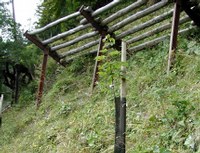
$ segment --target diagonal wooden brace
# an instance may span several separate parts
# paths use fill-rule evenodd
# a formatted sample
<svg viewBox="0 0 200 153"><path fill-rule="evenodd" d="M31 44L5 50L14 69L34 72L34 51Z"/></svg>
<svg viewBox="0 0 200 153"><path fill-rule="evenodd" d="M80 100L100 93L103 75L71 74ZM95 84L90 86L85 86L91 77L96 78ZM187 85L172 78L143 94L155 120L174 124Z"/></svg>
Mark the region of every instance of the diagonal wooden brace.
<svg viewBox="0 0 200 153"><path fill-rule="evenodd" d="M169 53L168 62L167 73L168 75L175 62L176 51L177 47L177 43L178 31L180 16L181 9L180 0L176 0L174 7L173 19L172 26L171 34L170 43Z"/></svg>

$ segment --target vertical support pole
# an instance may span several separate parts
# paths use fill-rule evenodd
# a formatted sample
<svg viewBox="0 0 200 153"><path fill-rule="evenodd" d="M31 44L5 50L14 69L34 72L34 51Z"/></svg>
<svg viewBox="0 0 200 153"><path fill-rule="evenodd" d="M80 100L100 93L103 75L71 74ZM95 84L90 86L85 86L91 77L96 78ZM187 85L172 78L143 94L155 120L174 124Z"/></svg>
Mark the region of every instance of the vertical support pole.
<svg viewBox="0 0 200 153"><path fill-rule="evenodd" d="M4 97L2 93L0 100L0 128L2 125L2 113L3 99Z"/></svg>
<svg viewBox="0 0 200 153"><path fill-rule="evenodd" d="M121 148L120 143L121 145L120 129L120 97L115 97L115 142L114 149L114 153L120 153Z"/></svg>
<svg viewBox="0 0 200 153"><path fill-rule="evenodd" d="M43 94L44 83L46 71L47 63L49 52L49 50L47 49L44 50L43 60L41 73L39 86L37 99L36 104L37 109L38 109L41 103L42 94Z"/></svg>
<svg viewBox="0 0 200 153"><path fill-rule="evenodd" d="M97 80L98 82L99 74L98 76L99 66L100 62L97 60L96 59L95 63L93 75L92 84L92 91L93 91L96 85ZM104 45L103 40L105 36L102 35L100 38L99 44L98 48L97 55L96 57L101 56L101 52L100 52L103 48Z"/></svg>
<svg viewBox="0 0 200 153"><path fill-rule="evenodd" d="M116 131L116 136L117 136L115 142L114 153L125 153L126 149L126 144L125 146L126 140L125 141L126 135L126 76L126 67L124 66L121 67L122 74L120 90L120 98L119 109L120 110L116 109L116 114L117 114L119 110L119 121L117 117L116 120L116 126L117 126L118 123L119 125L120 126L115 128L117 129L115 130L119 130L119 132ZM122 45L121 58L122 63L126 62L126 43L122 41ZM116 106L117 108L117 105Z"/></svg>
<svg viewBox="0 0 200 153"><path fill-rule="evenodd" d="M170 44L169 53L168 62L167 73L168 75L175 62L176 53L177 45L178 28L179 24L180 14L181 5L180 4L180 0L176 0L174 7L173 17L172 26L171 33Z"/></svg>

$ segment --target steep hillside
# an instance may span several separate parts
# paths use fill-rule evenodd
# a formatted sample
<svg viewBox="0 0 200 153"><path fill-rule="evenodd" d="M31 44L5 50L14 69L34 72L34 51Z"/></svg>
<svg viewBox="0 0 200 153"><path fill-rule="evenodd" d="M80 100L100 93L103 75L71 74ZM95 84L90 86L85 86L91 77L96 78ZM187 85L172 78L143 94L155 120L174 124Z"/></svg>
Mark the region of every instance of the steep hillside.
<svg viewBox="0 0 200 153"><path fill-rule="evenodd" d="M127 153L185 153L200 152L200 134L200 93L200 41L198 36L195 32L195 38L193 34L184 36L179 39L179 46L176 63L175 67L170 75L166 75L168 47L169 42L167 40L155 47L144 50L129 58L128 63L128 75L127 120ZM42 105L39 110L35 111L34 101L27 101L31 95L25 91L21 98L21 104L15 107L3 114L3 124L0 133L0 153L6 153L12 152L19 153L23 152L30 153L47 153L51 152L64 153L92 153L97 152L108 153L113 152L114 136L114 104L112 95L100 92L98 86L91 96L90 89L94 60L89 57L76 59L68 68L56 67L54 62L50 61L45 94Z"/></svg>

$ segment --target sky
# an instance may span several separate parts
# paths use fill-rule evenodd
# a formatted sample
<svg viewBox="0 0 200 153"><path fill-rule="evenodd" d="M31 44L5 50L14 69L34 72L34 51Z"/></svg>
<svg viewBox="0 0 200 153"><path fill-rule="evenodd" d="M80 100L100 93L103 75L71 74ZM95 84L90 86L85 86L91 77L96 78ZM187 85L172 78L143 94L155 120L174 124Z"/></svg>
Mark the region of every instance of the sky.
<svg viewBox="0 0 200 153"><path fill-rule="evenodd" d="M35 28L33 28L34 26L34 22L38 21L37 20L36 11L38 5L42 3L40 2L43 0L14 0L15 10L16 21L22 25L22 29L26 31L27 30L31 30ZM8 8L11 9L11 6Z"/></svg>

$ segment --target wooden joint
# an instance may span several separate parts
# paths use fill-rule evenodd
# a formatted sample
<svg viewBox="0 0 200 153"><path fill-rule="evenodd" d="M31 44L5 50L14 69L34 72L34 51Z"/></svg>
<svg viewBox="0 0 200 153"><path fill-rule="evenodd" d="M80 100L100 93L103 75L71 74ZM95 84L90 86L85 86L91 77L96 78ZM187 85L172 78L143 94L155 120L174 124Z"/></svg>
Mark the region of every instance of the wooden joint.
<svg viewBox="0 0 200 153"><path fill-rule="evenodd" d="M108 28L107 26L103 26L100 21L100 19L98 19L98 21L93 18L95 17L92 17L92 11L93 13L92 9L84 6L82 6L79 10L79 11L81 14L82 15L86 18L89 23L91 23L91 24L102 36L106 36L104 35L108 34Z"/></svg>

